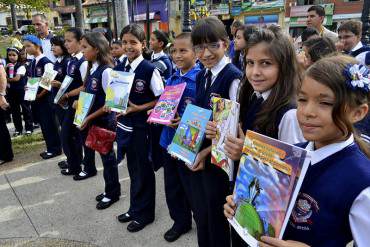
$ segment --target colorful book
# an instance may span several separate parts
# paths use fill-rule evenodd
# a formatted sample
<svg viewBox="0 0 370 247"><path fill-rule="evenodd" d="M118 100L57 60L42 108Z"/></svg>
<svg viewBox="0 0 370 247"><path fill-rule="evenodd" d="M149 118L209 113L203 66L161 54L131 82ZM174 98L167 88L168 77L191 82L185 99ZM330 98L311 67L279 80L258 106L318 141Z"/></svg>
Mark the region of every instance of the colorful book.
<svg viewBox="0 0 370 247"><path fill-rule="evenodd" d="M29 101L35 101L37 94L37 93L39 86L40 78L36 77L32 77L34 78L28 78L26 87L25 92L24 100Z"/></svg>
<svg viewBox="0 0 370 247"><path fill-rule="evenodd" d="M67 75L66 75L56 95L54 99L54 104L58 104L58 103L60 99L65 93L68 88L73 80L73 78Z"/></svg>
<svg viewBox="0 0 370 247"><path fill-rule="evenodd" d="M158 101L151 113L148 119L148 122L152 123L165 124L171 124L171 121L174 117L177 111L178 104L179 104L183 93L186 87L186 83L182 83L177 85L167 86L165 87L164 91Z"/></svg>
<svg viewBox="0 0 370 247"><path fill-rule="evenodd" d="M110 73L111 81L108 85L106 92L106 106L110 107L112 111L116 112L125 113L127 109L129 98L130 93L134 78L135 74L133 73L124 72L120 71L112 70Z"/></svg>
<svg viewBox="0 0 370 247"><path fill-rule="evenodd" d="M309 165L309 158L306 150L265 136L252 131L247 131L243 149L243 154L240 162L234 190L234 202L237 204L235 216L229 221L234 228L247 244L253 247L258 245L258 241L260 237L265 235L281 239L287 224L305 175Z"/></svg>
<svg viewBox="0 0 370 247"><path fill-rule="evenodd" d="M53 70L45 70L45 71L42 77L41 78L39 85L40 87L45 89L49 91L51 91L51 83L55 78L58 73L57 71Z"/></svg>
<svg viewBox="0 0 370 247"><path fill-rule="evenodd" d="M226 138L228 135L236 137L238 132L238 127L239 113L240 107L239 103L226 99L216 97L212 97L213 115L213 121L217 123L217 130L216 137L212 140L211 163L212 163L222 168L228 175L231 181L233 177L234 166L234 162L226 156L224 148Z"/></svg>
<svg viewBox="0 0 370 247"><path fill-rule="evenodd" d="M212 112L211 110L201 108L192 104L188 104L186 108L171 144L169 145L168 149L168 153L178 158L186 163L189 167L193 167L194 162L197 155L204 139L206 126L211 116Z"/></svg>
<svg viewBox="0 0 370 247"><path fill-rule="evenodd" d="M93 103L94 97L96 95L91 94L81 91L79 95L79 97L75 114L74 121L73 123L78 127L82 125L82 124L89 112Z"/></svg>

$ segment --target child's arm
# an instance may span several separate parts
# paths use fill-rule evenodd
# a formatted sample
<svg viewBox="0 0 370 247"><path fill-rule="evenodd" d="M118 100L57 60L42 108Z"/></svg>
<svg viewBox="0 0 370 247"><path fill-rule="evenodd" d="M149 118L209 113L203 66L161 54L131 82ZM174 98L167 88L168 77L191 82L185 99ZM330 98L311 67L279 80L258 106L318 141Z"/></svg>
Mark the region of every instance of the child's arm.
<svg viewBox="0 0 370 247"><path fill-rule="evenodd" d="M206 138L211 140L215 138L217 133L217 123L212 121L208 121L206 127Z"/></svg>
<svg viewBox="0 0 370 247"><path fill-rule="evenodd" d="M25 66L21 66L17 69L15 77L11 78L7 78L8 82L17 82L22 78L20 77L25 76L26 72L26 70Z"/></svg>
<svg viewBox="0 0 370 247"><path fill-rule="evenodd" d="M40 93L36 95L36 100L38 100L45 96L48 92L46 89L43 89Z"/></svg>
<svg viewBox="0 0 370 247"><path fill-rule="evenodd" d="M79 128L81 130L85 129L93 119L95 119L107 113L104 110L104 106L103 106L93 113L87 116L84 121Z"/></svg>
<svg viewBox="0 0 370 247"><path fill-rule="evenodd" d="M209 146L198 153L196 157L195 161L192 168L190 168L190 170L195 171L199 171L204 169L205 165L205 160L207 157L211 152L211 150L212 146Z"/></svg>
<svg viewBox="0 0 370 247"><path fill-rule="evenodd" d="M17 82L21 79L21 75L17 74L15 77L11 78L7 78L7 81L10 82Z"/></svg>
<svg viewBox="0 0 370 247"><path fill-rule="evenodd" d="M154 107L157 102L157 99L150 102L140 105L133 104L130 100L125 114L123 115L131 114L137 112L146 111Z"/></svg>
<svg viewBox="0 0 370 247"><path fill-rule="evenodd" d="M225 143L224 149L227 156L229 158L235 161L240 160L244 143L245 135L239 124L239 136L238 138L230 136L227 136Z"/></svg>
<svg viewBox="0 0 370 247"><path fill-rule="evenodd" d="M234 217L235 213L236 205L233 200L233 195L230 195L226 197L226 203L224 205L224 214L226 218L232 219Z"/></svg>

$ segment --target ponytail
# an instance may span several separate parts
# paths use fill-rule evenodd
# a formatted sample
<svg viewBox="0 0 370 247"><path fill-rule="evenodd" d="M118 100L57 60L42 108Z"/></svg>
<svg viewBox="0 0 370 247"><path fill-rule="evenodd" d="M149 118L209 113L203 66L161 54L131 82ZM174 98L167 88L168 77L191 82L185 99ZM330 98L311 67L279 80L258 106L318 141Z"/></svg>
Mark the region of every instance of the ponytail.
<svg viewBox="0 0 370 247"><path fill-rule="evenodd" d="M369 158L370 158L370 145L363 140L358 134L354 133L354 139L357 144L362 152Z"/></svg>

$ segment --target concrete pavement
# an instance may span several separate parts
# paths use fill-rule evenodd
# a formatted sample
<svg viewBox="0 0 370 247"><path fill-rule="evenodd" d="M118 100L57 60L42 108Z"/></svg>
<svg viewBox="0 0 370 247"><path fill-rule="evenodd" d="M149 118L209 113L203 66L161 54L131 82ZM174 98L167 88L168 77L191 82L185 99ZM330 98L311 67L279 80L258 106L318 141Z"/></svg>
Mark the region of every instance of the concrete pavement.
<svg viewBox="0 0 370 247"><path fill-rule="evenodd" d="M73 181L72 177L61 176L57 163L65 157L62 157L27 165L0 173L0 246L128 246L132 247L141 246L196 246L196 235L195 226L193 222L193 229L174 243L167 243L163 238L163 234L173 224L169 216L164 194L163 177L162 168L156 175L157 182L156 209L156 221L137 233L129 233L126 229L127 224L119 223L115 217L120 214L127 211L129 204L129 179L126 164L119 167L122 195L120 200L109 208L101 211L96 210L95 196L103 191L104 185L100 156L96 155L98 170L98 175L83 181Z"/></svg>

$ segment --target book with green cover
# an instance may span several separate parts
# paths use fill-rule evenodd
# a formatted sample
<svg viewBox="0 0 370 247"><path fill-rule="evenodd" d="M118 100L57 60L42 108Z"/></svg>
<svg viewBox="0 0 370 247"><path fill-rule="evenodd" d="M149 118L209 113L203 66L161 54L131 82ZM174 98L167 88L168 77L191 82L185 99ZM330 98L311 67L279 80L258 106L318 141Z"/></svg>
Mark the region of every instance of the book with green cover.
<svg viewBox="0 0 370 247"><path fill-rule="evenodd" d="M93 103L93 102L95 95L91 94L81 91L79 95L79 97L75 114L74 121L73 123L78 127L82 125L82 124L89 112Z"/></svg>
<svg viewBox="0 0 370 247"><path fill-rule="evenodd" d="M32 77L34 78L28 78L25 90L24 100L29 101L35 101L37 94L37 93L39 86L40 78L36 77Z"/></svg>

